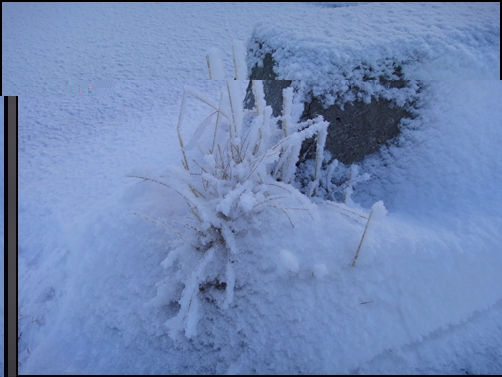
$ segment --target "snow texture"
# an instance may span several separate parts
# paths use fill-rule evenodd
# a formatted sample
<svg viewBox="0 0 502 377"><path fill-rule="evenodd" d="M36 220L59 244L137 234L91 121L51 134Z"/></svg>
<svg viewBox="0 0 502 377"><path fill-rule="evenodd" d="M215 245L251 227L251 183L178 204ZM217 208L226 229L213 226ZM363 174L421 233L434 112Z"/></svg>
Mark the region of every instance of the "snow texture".
<svg viewBox="0 0 502 377"><path fill-rule="evenodd" d="M257 25L249 42L248 67L250 71L255 65L262 66L265 54L270 53L275 61L274 71L277 75L276 79L325 80L376 78L383 76L389 79L399 79L401 74L408 79L500 79L500 3L371 3L355 7L335 8L318 8L318 12L307 12L296 18L288 17L275 22L263 22Z"/></svg>
<svg viewBox="0 0 502 377"><path fill-rule="evenodd" d="M177 143L176 129L183 87L173 82L163 90L154 91L145 83L131 85L153 95L147 98L160 107L149 115L139 112L142 103L121 102L142 115L140 134L134 113L120 116L110 129L109 112L98 112L100 106L119 106L108 99L94 102L28 99L20 103L20 288L20 373L299 373L400 372L497 373L501 370L500 357L501 248L499 232L502 220L492 204L502 201L498 188L502 181L500 166L500 107L501 87L498 82L474 81L466 82L438 82L427 89L432 99L398 146L394 146L361 164L360 171L373 171L377 177L358 185L353 197L366 211L324 202L308 205L298 192L285 207L295 208L304 200L307 211L288 210L294 229L283 211L269 206L254 214L233 239L238 252L226 273L234 288L229 295L209 281L203 294L193 279L189 288L200 299L186 310L186 316L178 316L187 289L165 271L193 269L199 277L211 273L223 262L219 254L197 269L195 250L183 244L191 234L182 225L189 213L184 202L162 185L121 178L132 171L155 176L155 166L181 166ZM355 268L350 266L361 237L369 209L380 198L389 212L369 229ZM198 100L187 101L186 131L194 131L212 109ZM220 92L227 91L226 82L192 82L206 99L218 102ZM177 265L175 252L186 254L185 266ZM240 198L241 210L249 208L248 198ZM82 108L96 116L78 117ZM177 325L177 333L165 326L166 322ZM75 120L81 127L61 127ZM374 208L376 216L384 208L378 203ZM391 152L396 164L386 161ZM225 303L219 310L212 301Z"/></svg>
<svg viewBox="0 0 502 377"><path fill-rule="evenodd" d="M298 260L290 251L286 250L281 250L278 257L279 257L280 265L281 265L286 269L291 272L295 273L299 271L299 267Z"/></svg>
<svg viewBox="0 0 502 377"><path fill-rule="evenodd" d="M210 79L215 80L220 80L224 79L225 75L223 66L222 55L221 50L215 47L209 50L207 55L208 63L208 67L210 75L209 74Z"/></svg>
<svg viewBox="0 0 502 377"><path fill-rule="evenodd" d="M233 49L234 65L234 70L236 73L236 80L244 80L248 78L247 68L246 61L246 48L243 42L239 40L234 40L232 45Z"/></svg>
<svg viewBox="0 0 502 377"><path fill-rule="evenodd" d="M341 3L311 4L260 3L226 4L2 3L3 94L19 94L19 257L18 353L20 374L296 374L305 373L502 374L502 243L501 238L502 162L502 86L499 81L500 5L464 3L361 4L340 8ZM194 177L183 170L178 128L184 90L191 88L185 99L180 136L192 147L185 150L206 168L216 169L214 158L203 159L208 146L197 141L211 141L218 108L231 106L221 93L243 98L247 82L207 81L206 53L211 47L222 49L225 79L233 79L232 42L236 39L251 42L250 36L262 38L280 59L279 77L302 80L359 78L370 70L392 76L396 57L406 78L469 78L474 80L424 81L418 115L394 141L360 163L359 173L372 175L351 188L350 202L343 204L306 196L286 182L245 185L246 169L236 164L234 186L208 174ZM195 195L185 183L205 178L215 190L204 205L236 217L214 230L219 218L207 211L199 229L207 234L195 239L197 220L177 190L192 200ZM241 132L246 132L254 121L265 141L280 136L263 98L254 119L244 112ZM279 163L280 154L266 154L273 145L257 144L256 153L265 156L253 174L266 178L267 168ZM83 79L82 87L97 95L65 96L68 78ZM305 131L283 143L287 168L292 166L294 148ZM350 267L372 208L374 213L355 267ZM228 244L227 255L212 247L222 234ZM359 70L350 70L364 55L367 64ZM260 56L247 55L248 71ZM329 174L335 177L344 166L334 164ZM158 178L158 182L130 178L126 175ZM230 123L222 122L220 132L230 132ZM291 132L298 115L290 114ZM319 177L319 191L326 176ZM248 137L257 140L258 131Z"/></svg>

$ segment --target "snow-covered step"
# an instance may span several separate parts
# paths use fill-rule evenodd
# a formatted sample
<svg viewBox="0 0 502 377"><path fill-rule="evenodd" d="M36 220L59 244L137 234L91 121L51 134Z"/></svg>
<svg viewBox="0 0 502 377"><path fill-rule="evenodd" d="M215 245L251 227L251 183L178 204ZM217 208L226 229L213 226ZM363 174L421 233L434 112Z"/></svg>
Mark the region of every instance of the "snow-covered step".
<svg viewBox="0 0 502 377"><path fill-rule="evenodd" d="M361 79L370 80L382 77L393 80L402 79L500 79L500 3L369 3L352 7L332 8L319 8L318 15L312 13L280 19L274 24L266 22L257 25L248 44L247 65L252 79L309 79L314 80L337 79Z"/></svg>

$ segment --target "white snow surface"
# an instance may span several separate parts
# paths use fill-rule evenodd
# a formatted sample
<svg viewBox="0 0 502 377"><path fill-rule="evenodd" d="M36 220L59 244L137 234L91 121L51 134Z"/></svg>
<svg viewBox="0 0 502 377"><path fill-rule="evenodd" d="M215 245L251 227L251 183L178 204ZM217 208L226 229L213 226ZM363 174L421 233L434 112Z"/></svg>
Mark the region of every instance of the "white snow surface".
<svg viewBox="0 0 502 377"><path fill-rule="evenodd" d="M125 178L126 173L156 178L170 168L182 166L176 130L183 89L190 86L211 102L217 102L227 83L219 81L135 82L120 85L116 95L79 98L23 98L19 110L19 331L24 332L19 343L20 373L119 373L375 373L500 373L502 322L502 260L500 231L502 222L496 203L502 202L500 157L502 84L493 81L431 82L426 90L431 100L424 103L420 115L398 143L361 163L361 171L370 171L374 178L359 184L351 197L368 211L377 200L383 200L388 213L380 206L378 220L369 227L355 267L350 266L364 229L364 222L347 207L316 201L306 211L288 211L295 228L283 213L272 206L250 218L247 230L235 238L236 260L232 265L235 284L232 302L224 310L198 296L184 323L172 324L180 305L166 299L180 293L184 287L166 277L167 262L160 264L171 251L184 252L173 230L182 230L183 218L190 215L184 202L162 185ZM194 99L188 101L183 131L190 135L212 110ZM250 209L249 198L243 198L241 206ZM240 82L241 98L248 83Z"/></svg>
<svg viewBox="0 0 502 377"><path fill-rule="evenodd" d="M160 3L2 3L2 93L19 95L19 293L19 374L378 373L430 374L435 373L502 373L502 217L500 213L502 174L502 86L499 81L477 80L499 78L500 4L399 4L293 3ZM327 61L352 63L366 57L367 66L388 71L386 55L406 60L403 71L408 78L477 79L425 82L419 112L395 141L360 163L359 171L372 177L354 187L349 206L315 200L303 211L283 211L270 206L248 218L245 229L234 237L234 263L227 265L227 305L219 308L200 291L184 316L177 316L185 287L168 273L177 267L177 253L195 253L184 224L191 215L183 199L161 184L125 177L133 174L172 183L166 175L182 166L177 127L184 88L210 103L218 104L227 82L207 80L206 53L212 48L221 49L226 78L233 79L232 43L237 39L249 44L252 36L283 44L279 77L291 79L339 79ZM181 132L186 143L213 109L189 95ZM94 96L67 96L68 80L95 86ZM365 227L364 218L379 200L355 265L351 265ZM254 209L256 197L247 191L238 200L245 214ZM231 82L232 98L243 98L247 81ZM216 255L198 270L202 278L221 258ZM333 46L345 48L335 57ZM293 198L302 196L291 187Z"/></svg>
<svg viewBox="0 0 502 377"><path fill-rule="evenodd" d="M344 79L356 64L387 72L393 59L403 63L403 71L408 78L437 79L500 79L500 3L373 3L344 7L345 3L51 3L2 3L2 94L7 95L67 95L70 85L85 87L107 88L122 80L208 79L206 55L210 49L217 48L221 51L226 79L233 79L232 47L234 40L243 41L249 48L256 37L266 42L261 53L274 48L274 56L281 61L277 69L280 79ZM248 74L259 55L248 54Z"/></svg>
<svg viewBox="0 0 502 377"><path fill-rule="evenodd" d="M387 3L377 2L353 7L335 8L317 7L316 12L306 12L293 17L286 17L272 23L266 20L256 26L248 46L252 53L248 54L248 69L258 64L262 67L263 55L270 52L275 61L274 71L279 79L319 80L328 79L362 79L365 74L375 78L381 75L392 78L396 67L400 66L406 79L500 79L500 3L419 3L415 2L401 3Z"/></svg>

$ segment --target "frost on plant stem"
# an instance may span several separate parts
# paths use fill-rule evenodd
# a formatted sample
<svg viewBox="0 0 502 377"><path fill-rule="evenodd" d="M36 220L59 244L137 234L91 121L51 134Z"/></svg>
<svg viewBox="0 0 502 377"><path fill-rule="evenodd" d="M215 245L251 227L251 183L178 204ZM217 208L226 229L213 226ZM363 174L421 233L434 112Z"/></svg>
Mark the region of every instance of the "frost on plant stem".
<svg viewBox="0 0 502 377"><path fill-rule="evenodd" d="M293 184L300 191L308 196L315 196L327 200L341 202L350 207L359 207L350 199L355 187L358 183L364 182L370 179L370 175L367 173L360 174L358 165L354 164L348 166L335 159L331 160L331 154L326 150L320 166L315 163L321 159L318 155L316 160L308 160L300 161L299 165L295 172L295 176ZM314 193L313 187L317 188Z"/></svg>
<svg viewBox="0 0 502 377"><path fill-rule="evenodd" d="M233 64L235 75L235 80L243 80L247 79L246 49L242 41L235 39L232 44L232 52ZM221 51L217 48L211 48L207 53L206 58L206 62L208 69L210 80L223 80L225 79L224 75L223 60Z"/></svg>
<svg viewBox="0 0 502 377"><path fill-rule="evenodd" d="M372 207L361 239L359 245L352 263L352 267L355 267L358 257L366 235L371 223L372 225L378 222L386 215L387 211L382 201L377 201Z"/></svg>
<svg viewBox="0 0 502 377"><path fill-rule="evenodd" d="M179 306L177 313L165 323L170 336L174 338L182 331L188 339L196 336L198 320L204 307L201 300L208 301L222 310L230 310L234 304L234 290L238 278L234 270L234 262L238 261L240 252L237 239L252 228L252 219L265 209L275 211L294 228L291 210L308 210L306 197L292 186L296 178L301 146L306 139L315 138L317 150L311 180L305 187L309 196L331 189L331 176L336 163L331 164L328 178L323 163L326 156L324 152L328 123L321 116L300 123L294 122L290 114L291 104L285 104L283 117L273 118L271 107L265 103L262 81L252 81L255 109L244 110L240 91L236 81L232 80L227 82L217 105L194 91L184 91L177 128L181 152L182 168L169 174L169 183L146 177L136 177L163 185L183 199L191 216L186 221L182 245L170 251L162 265L167 271L168 278L158 285L157 297L148 304L157 307L176 302ZM210 107L212 112L198 126L184 124L184 113L187 107L187 101L197 101ZM293 272L298 271L297 259L284 250L280 256L283 265ZM293 101L293 93L286 88L285 97L287 101ZM164 284L174 284L181 289L166 289ZM322 276L325 269L319 268L315 275ZM278 120L284 125L284 130L278 126ZM184 138L189 129L191 138Z"/></svg>
<svg viewBox="0 0 502 377"><path fill-rule="evenodd" d="M243 42L239 40L234 40L232 47L232 53L234 62L235 80L242 80L247 79L246 51L245 47Z"/></svg>
<svg viewBox="0 0 502 377"><path fill-rule="evenodd" d="M251 110L244 110L238 82L232 80L227 82L225 91L221 94L219 104L212 103L199 94L192 91L183 94L177 130L181 149L182 170L169 175L169 184L145 177L138 178L154 181L177 193L186 203L192 219L187 222L186 232L183 236L186 243L171 251L161 265L169 271L172 281L181 281L183 288L181 292L173 289L169 298L164 291L157 294L164 299L155 301L156 306L176 301L179 305L178 313L166 322L171 337L183 330L188 339L196 335L196 327L202 308L199 301L203 296L223 310L232 308L236 278L233 264L240 254L236 238L249 230L251 217L267 208L278 211L291 226L295 225L289 213L291 209L308 209L304 208L289 208L296 194L297 207L305 206L300 193L287 183L293 180L301 144L307 138L318 137L319 156L323 155L325 136L328 124L321 117L290 126L287 135L277 125L277 118L272 117L272 108L266 105L261 81L252 81L256 107ZM214 111L199 125L191 127L183 122L188 100L193 100L209 105ZM190 139L184 137L189 127L192 131Z"/></svg>
<svg viewBox="0 0 502 377"><path fill-rule="evenodd" d="M206 58L206 62L208 67L210 79L213 80L224 80L224 73L222 56L221 51L217 48L211 48L208 52Z"/></svg>

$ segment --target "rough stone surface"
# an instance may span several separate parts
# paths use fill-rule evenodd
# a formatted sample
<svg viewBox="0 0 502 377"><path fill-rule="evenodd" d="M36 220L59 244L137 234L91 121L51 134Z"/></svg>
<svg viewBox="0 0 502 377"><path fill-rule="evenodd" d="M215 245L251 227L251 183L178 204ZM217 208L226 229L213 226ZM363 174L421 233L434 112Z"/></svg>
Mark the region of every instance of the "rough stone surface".
<svg viewBox="0 0 502 377"><path fill-rule="evenodd" d="M271 106L273 110L273 116L276 117L282 115L283 97L283 90L291 85L292 80L263 80L263 83L265 98L267 105ZM252 85L250 81L246 91L246 95L244 100L244 104L245 108L250 109L254 108L254 97L252 91Z"/></svg>
<svg viewBox="0 0 502 377"><path fill-rule="evenodd" d="M275 62L273 58L271 53L266 53L263 57L262 63L264 64L260 67L257 63L251 70L250 79L265 80L275 80L277 76L273 69Z"/></svg>
<svg viewBox="0 0 502 377"><path fill-rule="evenodd" d="M368 105L362 101L356 101L344 105L344 111L336 104L325 109L319 99L314 98L310 103L306 103L301 120L312 119L319 115L323 116L325 120L329 122L328 133L325 149L331 152L332 156L345 164L349 164L360 161L366 156L375 152L385 143L399 134L399 124L403 118L410 118L413 114L398 106L392 106L392 101L381 98L377 99L373 98ZM306 159L313 158L315 150L312 141L306 141L302 148L301 156Z"/></svg>
<svg viewBox="0 0 502 377"><path fill-rule="evenodd" d="M333 159L337 159L344 164L351 164L362 160L366 156L375 152L384 144L399 134L399 124L403 118L412 118L413 116L410 112L399 106L394 106L390 100L373 98L369 104L362 101L355 101L351 103L346 103L343 110L336 104L325 109L320 98L314 98L309 102L305 104L305 108L300 121L314 118L321 114L329 124L325 149L331 153ZM292 80L263 80L266 103L272 107L274 116L280 116L282 112L283 98L282 93L283 89L291 85ZM313 140L306 140L301 151L301 160L307 160L315 156L315 145ZM250 80L244 102L246 108L250 109L254 107L254 100ZM406 80L385 81L389 87L402 88L406 85Z"/></svg>

